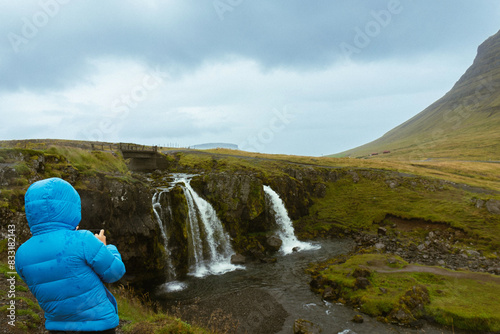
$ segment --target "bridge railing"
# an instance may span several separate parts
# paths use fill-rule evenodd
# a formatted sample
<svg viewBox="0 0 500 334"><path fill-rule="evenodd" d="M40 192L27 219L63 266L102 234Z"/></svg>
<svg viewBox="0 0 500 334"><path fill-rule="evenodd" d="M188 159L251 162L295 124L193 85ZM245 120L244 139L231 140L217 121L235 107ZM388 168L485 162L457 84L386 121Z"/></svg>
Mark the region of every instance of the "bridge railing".
<svg viewBox="0 0 500 334"><path fill-rule="evenodd" d="M158 146L153 146L141 145L129 143L119 143L119 148L122 152L125 151L129 151L148 152L154 152L154 153L158 152Z"/></svg>

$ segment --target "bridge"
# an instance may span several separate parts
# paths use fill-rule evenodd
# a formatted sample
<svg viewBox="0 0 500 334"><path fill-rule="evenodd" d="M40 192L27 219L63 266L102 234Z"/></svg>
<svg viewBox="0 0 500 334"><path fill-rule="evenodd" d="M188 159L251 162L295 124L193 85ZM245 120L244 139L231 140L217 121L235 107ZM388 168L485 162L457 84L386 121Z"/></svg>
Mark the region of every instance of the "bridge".
<svg viewBox="0 0 500 334"><path fill-rule="evenodd" d="M149 146L133 144L124 143L120 143L119 148L123 155L124 159L129 160L128 166L131 170L136 171L152 171L156 169L160 169L165 167L166 161L163 157L159 154L157 146Z"/></svg>

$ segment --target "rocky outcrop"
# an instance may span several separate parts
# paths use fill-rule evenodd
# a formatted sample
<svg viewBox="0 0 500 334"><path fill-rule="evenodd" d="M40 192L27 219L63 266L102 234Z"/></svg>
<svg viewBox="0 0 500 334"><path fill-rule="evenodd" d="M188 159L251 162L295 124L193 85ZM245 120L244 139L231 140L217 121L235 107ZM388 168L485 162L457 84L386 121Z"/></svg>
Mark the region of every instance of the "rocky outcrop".
<svg viewBox="0 0 500 334"><path fill-rule="evenodd" d="M296 334L318 334L322 332L321 328L317 325L308 320L302 319L298 319L294 321L293 329L293 333Z"/></svg>
<svg viewBox="0 0 500 334"><path fill-rule="evenodd" d="M266 206L263 189L263 182L256 174L241 173L213 172L193 178L191 185L196 192L207 200L213 206L227 231L234 238L243 234L264 232L268 230L268 225L269 221L266 215Z"/></svg>
<svg viewBox="0 0 500 334"><path fill-rule="evenodd" d="M141 183L130 184L117 179L110 179L103 176L99 177L85 178L86 188L75 187L82 198L82 221L79 228L86 229L105 229L108 242L117 246L126 265L127 273L124 279L136 283L140 282L161 281L165 276L165 255L163 251L163 242L158 224L154 220L151 213L152 206L151 201L152 197L149 187Z"/></svg>
<svg viewBox="0 0 500 334"><path fill-rule="evenodd" d="M142 283L157 280L161 280L164 275L164 254L162 250L162 242L159 238L159 227L153 219L151 201L152 197L150 189L147 184L138 179L127 179L120 175L114 176L96 172L90 174L78 172L64 157L39 151L25 150L7 150L2 153L3 162L0 166L0 232L5 237L8 225L15 225L17 247L31 237L24 211L24 194L30 184L38 180L54 176L63 178L71 183L80 194L82 205L82 220L80 224L80 229L105 229L108 242L117 246L125 263L127 272L122 282Z"/></svg>
<svg viewBox="0 0 500 334"><path fill-rule="evenodd" d="M439 266L455 270L468 270L478 272L485 272L500 275L500 260L495 252L495 257L486 257L480 252L471 247L460 246L460 241L464 239L466 235L463 231L451 228L442 228L429 231L423 240L411 240L407 238L400 238L396 236L374 235L370 234L358 233L352 236L357 244L357 251L361 251L372 250L379 253L388 253L400 256L410 263L416 263L435 266Z"/></svg>

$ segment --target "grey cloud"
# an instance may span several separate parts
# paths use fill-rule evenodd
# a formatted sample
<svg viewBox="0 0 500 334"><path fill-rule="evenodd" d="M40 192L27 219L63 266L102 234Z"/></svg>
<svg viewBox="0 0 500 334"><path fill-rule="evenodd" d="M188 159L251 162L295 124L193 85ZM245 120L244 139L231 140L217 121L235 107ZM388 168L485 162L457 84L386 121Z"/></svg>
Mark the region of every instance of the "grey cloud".
<svg viewBox="0 0 500 334"><path fill-rule="evenodd" d="M252 59L259 63L264 70L279 67L298 70L319 69L343 58L342 42L361 51L353 55L357 60L367 61L387 57L407 57L438 47L458 48L463 41L476 38L478 34L466 24L476 22L498 8L498 4L493 1L472 2L468 1L432 1L420 2L401 0L399 13L391 15L390 24L384 27L361 48L355 39L359 30L364 31L370 23L377 21L373 13L387 10L389 3L399 4L399 0L355 1L318 1L314 2L284 1L242 1L230 11L224 12L221 20L214 6L215 1L184 1L174 5L160 2L157 8L114 0L106 2L89 1L81 2L72 1L60 7L55 15L49 19L27 43L18 45L19 52L15 53L8 38L4 38L0 48L2 59L0 63L0 87L5 90L16 90L22 88L48 89L66 86L85 79L85 75L91 72L87 61L94 58L113 56L137 59L154 67L159 65L181 73L194 70L203 63L233 56ZM0 29L0 34L6 37L12 32L21 37L26 20L33 21L36 14L45 10L40 6L16 11Z"/></svg>

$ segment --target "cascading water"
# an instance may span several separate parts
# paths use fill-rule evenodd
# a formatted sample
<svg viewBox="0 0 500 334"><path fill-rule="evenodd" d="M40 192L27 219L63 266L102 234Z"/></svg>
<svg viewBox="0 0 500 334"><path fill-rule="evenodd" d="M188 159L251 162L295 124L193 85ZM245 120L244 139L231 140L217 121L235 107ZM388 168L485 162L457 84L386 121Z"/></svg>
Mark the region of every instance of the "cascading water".
<svg viewBox="0 0 500 334"><path fill-rule="evenodd" d="M164 248L166 255L167 279L167 283L162 287L167 291L178 291L184 289L185 285L183 283L176 281L177 276L176 271L171 259L171 252L169 248L169 236L162 218L165 217L164 209L161 204L161 199L162 195L170 190L170 188L165 189L158 189L161 190L153 195L152 201L153 211L160 229L163 241ZM172 214L171 210L170 205L167 205L166 208L168 216L172 219Z"/></svg>
<svg viewBox="0 0 500 334"><path fill-rule="evenodd" d="M202 277L209 275L217 275L238 269L244 269L244 267L231 264L231 257L234 253L230 241L230 237L224 230L221 222L212 206L195 192L189 183L194 175L180 174L174 174L169 188L160 188L152 200L153 210L160 228L167 257L168 282L163 285L163 289L170 292L184 289L186 284L176 281L177 277L174 266L171 260L171 253L169 246L168 222L173 220L170 204L165 205L165 198L161 204L162 195L169 192L175 185L179 185L183 190L188 206L188 217L186 224L188 246L187 248L188 254L189 276Z"/></svg>
<svg viewBox="0 0 500 334"><path fill-rule="evenodd" d="M278 227L277 233L283 243L279 251L284 255L292 253L294 249L298 249L299 251L306 250L318 249L322 246L300 241L296 238L291 220L288 215L285 205L279 196L271 187L264 185L264 190L270 203L271 209Z"/></svg>
<svg viewBox="0 0 500 334"><path fill-rule="evenodd" d="M202 277L212 274L218 275L230 271L243 268L242 266L238 266L231 264L231 256L234 252L230 243L230 237L224 230L221 222L217 216L216 212L210 204L202 198L192 189L189 178L182 177L175 180L174 183L180 184L183 189L188 204L189 212L189 242L190 274L197 277Z"/></svg>

